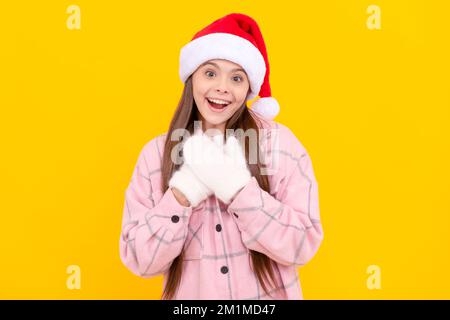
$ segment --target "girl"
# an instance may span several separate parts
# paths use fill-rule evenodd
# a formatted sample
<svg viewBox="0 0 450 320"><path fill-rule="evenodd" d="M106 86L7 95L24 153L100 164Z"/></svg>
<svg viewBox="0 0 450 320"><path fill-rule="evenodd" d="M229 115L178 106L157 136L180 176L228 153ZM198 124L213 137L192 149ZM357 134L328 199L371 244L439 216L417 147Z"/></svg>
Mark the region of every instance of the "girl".
<svg viewBox="0 0 450 320"><path fill-rule="evenodd" d="M251 17L241 14L230 14L217 20L196 34L180 52L180 78L185 84L182 96L167 132L149 141L142 149L126 192L120 246L120 255L123 262L134 274L146 278L164 274L164 291L161 299L303 299L296 267L306 264L315 254L324 238L319 214L318 187L310 158L305 148L287 127L272 120L279 108L275 99L270 96L269 67L265 45L257 24ZM261 96L249 109L245 103L257 95ZM250 140L246 149L245 136Z"/></svg>

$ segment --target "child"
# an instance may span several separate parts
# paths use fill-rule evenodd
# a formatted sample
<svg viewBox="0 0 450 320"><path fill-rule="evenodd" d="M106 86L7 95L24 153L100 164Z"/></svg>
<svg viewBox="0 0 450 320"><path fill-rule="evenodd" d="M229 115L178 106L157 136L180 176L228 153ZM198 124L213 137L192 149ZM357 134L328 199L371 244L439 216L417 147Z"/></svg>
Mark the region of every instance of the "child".
<svg viewBox="0 0 450 320"><path fill-rule="evenodd" d="M287 127L272 120L279 110L276 100L272 98L269 83L269 66L265 45L257 23L251 17L241 14L230 14L215 21L196 34L180 52L180 77L185 85L180 102L171 122L168 132L154 138L143 147L126 192L120 246L120 255L123 262L134 274L146 278L164 274L164 291L161 299L303 299L296 268L305 264L315 255L324 237L319 214L318 189L310 157L301 143ZM249 109L245 103L257 95L261 97ZM248 149L244 148L245 136L249 139Z"/></svg>

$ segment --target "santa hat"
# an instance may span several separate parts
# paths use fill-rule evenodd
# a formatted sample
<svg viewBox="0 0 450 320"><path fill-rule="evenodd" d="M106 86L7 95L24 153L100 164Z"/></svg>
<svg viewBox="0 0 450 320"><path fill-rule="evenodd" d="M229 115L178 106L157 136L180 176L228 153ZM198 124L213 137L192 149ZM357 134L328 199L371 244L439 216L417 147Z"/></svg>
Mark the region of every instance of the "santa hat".
<svg viewBox="0 0 450 320"><path fill-rule="evenodd" d="M180 63L179 74L183 84L187 79L200 65L209 60L214 59L225 59L238 64L246 71L250 84L250 92L247 99L254 99L258 94L260 98L255 101L252 105L252 110L266 118L273 119L279 112L279 105L275 98L271 98L271 91L269 81L269 64L265 44L260 30L255 20L245 14L233 13L225 16L215 21L200 31L195 34L191 41L182 48L180 54Z"/></svg>

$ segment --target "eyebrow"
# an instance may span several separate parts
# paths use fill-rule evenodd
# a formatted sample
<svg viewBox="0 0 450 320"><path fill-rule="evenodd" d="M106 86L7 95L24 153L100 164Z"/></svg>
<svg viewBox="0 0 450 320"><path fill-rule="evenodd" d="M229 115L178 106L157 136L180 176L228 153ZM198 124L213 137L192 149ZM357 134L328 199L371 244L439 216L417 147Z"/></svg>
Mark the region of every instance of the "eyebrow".
<svg viewBox="0 0 450 320"><path fill-rule="evenodd" d="M219 69L221 68L215 63L213 62L206 62L201 65L202 66L209 64L214 66ZM245 74L245 70L241 68L234 68L236 69L232 69L231 72L240 71L244 72Z"/></svg>

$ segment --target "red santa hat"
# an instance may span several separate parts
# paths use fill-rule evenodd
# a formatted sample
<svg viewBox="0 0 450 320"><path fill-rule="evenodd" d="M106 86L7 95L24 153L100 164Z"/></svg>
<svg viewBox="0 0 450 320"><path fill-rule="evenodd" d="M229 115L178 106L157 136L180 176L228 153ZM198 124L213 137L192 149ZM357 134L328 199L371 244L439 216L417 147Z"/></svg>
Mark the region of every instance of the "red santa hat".
<svg viewBox="0 0 450 320"><path fill-rule="evenodd" d="M180 63L179 74L183 84L191 74L203 63L212 59L225 59L238 64L246 71L250 84L250 92L247 99L254 99L258 94L260 98L253 103L251 109L266 118L273 119L279 112L279 104L271 95L271 91L269 81L269 63L265 44L260 30L255 20L245 14L233 13L218 19L195 34L191 41L182 47L180 54Z"/></svg>

